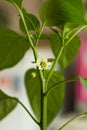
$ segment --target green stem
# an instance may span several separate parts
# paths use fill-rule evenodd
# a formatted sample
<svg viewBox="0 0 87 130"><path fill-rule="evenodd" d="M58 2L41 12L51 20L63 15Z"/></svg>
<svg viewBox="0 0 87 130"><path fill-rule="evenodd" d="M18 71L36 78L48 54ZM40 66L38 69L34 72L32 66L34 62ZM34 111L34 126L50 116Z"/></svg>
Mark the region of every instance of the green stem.
<svg viewBox="0 0 87 130"><path fill-rule="evenodd" d="M87 25L84 25L86 26L82 26L79 30L76 30L78 31L74 33L66 43L64 46L64 42L62 39L62 46L60 50L57 54L57 56L49 72L46 84L48 84L49 80L51 77L54 69L57 63L58 62L64 48L65 45L66 47L74 37L81 31L87 27Z"/></svg>
<svg viewBox="0 0 87 130"><path fill-rule="evenodd" d="M46 94L47 94L51 91L53 91L51 90L62 84L72 82L78 81L81 80L77 77L74 79L65 80L58 82L51 87L47 89Z"/></svg>
<svg viewBox="0 0 87 130"><path fill-rule="evenodd" d="M46 89L45 85L45 81L44 76L42 71L37 68L37 69L39 73L41 85L41 93L40 91L41 95L41 113L40 126L41 130L46 130L46 126L47 114L47 107L46 103L47 105L46 96L44 94L46 90L45 87ZM33 49L35 60L36 61L37 61L37 57L38 57L36 48Z"/></svg>
<svg viewBox="0 0 87 130"><path fill-rule="evenodd" d="M46 114L47 109L47 105L45 104L47 104L46 97L44 94L45 90L45 85L43 73L40 69L39 71L38 68L36 69L40 72L39 73L41 84L41 119L40 124L41 130L46 130L46 122L47 112ZM27 35L29 42L33 51L34 56L35 60L35 63L37 61L38 57L38 53L36 47L37 47L39 40L40 37L44 28L46 23L44 23L39 33L37 40L35 44L36 46L34 46L34 45L31 38L30 34L28 30L24 16L21 10L15 3L16 2L11 1L12 3L17 9L23 22ZM22 103L19 101L19 102L24 108L34 121L38 124L39 124L33 117Z"/></svg>
<svg viewBox="0 0 87 130"><path fill-rule="evenodd" d="M41 85L41 93L40 91L41 95L41 112L40 116L41 114L40 125L41 130L46 130L46 126L47 122L46 124L47 120L47 102L46 98L47 98L44 94L46 91L45 87L46 89L45 84L45 80L43 74L43 72L37 68L37 69L39 73ZM35 59L37 62L37 51L35 47L34 50L35 48L34 53Z"/></svg>
<svg viewBox="0 0 87 130"><path fill-rule="evenodd" d="M85 117L87 116L87 112L83 113L79 115L76 116L67 122L58 129L59 130L61 130L66 126L72 122L80 118Z"/></svg>
<svg viewBox="0 0 87 130"><path fill-rule="evenodd" d="M67 46L74 37L80 32L84 29L87 28L87 25L83 26L73 34L70 38L66 43L65 46Z"/></svg>
<svg viewBox="0 0 87 130"><path fill-rule="evenodd" d="M33 49L34 46L32 40L30 36L30 34L28 30L24 16L21 10L16 3L12 0L10 0L12 4L16 7L19 13L24 25L28 38L30 44Z"/></svg>
<svg viewBox="0 0 87 130"><path fill-rule="evenodd" d="M35 123L39 125L41 123L35 119L29 111L24 105L23 103L16 98L14 97L9 97L8 95L8 98L12 99L18 102L25 110L28 114L33 120Z"/></svg>
<svg viewBox="0 0 87 130"><path fill-rule="evenodd" d="M44 124L44 110L45 112L44 107L45 109L44 96L43 95L45 87L44 82L44 78L43 74L41 70L38 70L38 67L37 69L39 73L41 85L41 117L40 126L42 130L46 130ZM24 26L25 27L29 42L33 51L34 56L35 60L35 63L37 61L38 57L38 53L36 48L33 43L31 38L26 24L25 19L22 12L19 7L15 4L16 3L12 1L13 4L17 9L20 15L23 22ZM39 34L37 42L34 44L38 44L39 38L43 30L44 26L43 27ZM34 118L31 116L34 121L36 122ZM22 104L21 105L25 108ZM29 113L27 110L26 111Z"/></svg>
<svg viewBox="0 0 87 130"><path fill-rule="evenodd" d="M44 94L42 94L41 99L42 97L41 108L41 119L40 126L41 130L46 130L47 126L47 96Z"/></svg>
<svg viewBox="0 0 87 130"><path fill-rule="evenodd" d="M43 74L43 72L37 68L39 73L41 85L41 113L40 126L41 130L46 130L46 126L47 114L47 106L46 103L47 105L46 96L44 94L46 90L45 87L45 80ZM37 61L37 57L38 57L36 48L35 47L33 51L34 53L35 61Z"/></svg>
<svg viewBox="0 0 87 130"><path fill-rule="evenodd" d="M40 37L43 31L46 24L46 22L44 22L39 32L35 45L37 47Z"/></svg>
<svg viewBox="0 0 87 130"><path fill-rule="evenodd" d="M47 85L49 81L49 80L51 77L55 67L58 62L61 55L63 51L64 47L63 45L60 50L61 51L58 51L56 58L49 72L48 77L46 83Z"/></svg>
<svg viewBox="0 0 87 130"><path fill-rule="evenodd" d="M37 61L38 57L38 53L36 48L34 46L33 51L34 57L35 59L35 63Z"/></svg>
<svg viewBox="0 0 87 130"><path fill-rule="evenodd" d="M43 98L43 129L41 130L46 130L47 126L47 97L44 93Z"/></svg>
<svg viewBox="0 0 87 130"><path fill-rule="evenodd" d="M62 46L60 50L57 54L57 56L49 72L49 73L45 86L46 84L45 88L46 92L45 90L45 96L43 97L44 103L43 101L44 105L44 109L43 114L44 115L43 120L44 120L43 125L44 123L43 129L40 130L46 130L47 122L47 93L46 95L47 91L47 86L49 81L51 77L55 67L57 63L58 62L61 55L63 51L64 47Z"/></svg>
<svg viewBox="0 0 87 130"><path fill-rule="evenodd" d="M41 70L40 73L42 81L41 84L42 82L41 93L41 115L40 126L41 130L46 130L47 124L47 97L45 93L46 93L46 83L44 78L42 74L41 75Z"/></svg>

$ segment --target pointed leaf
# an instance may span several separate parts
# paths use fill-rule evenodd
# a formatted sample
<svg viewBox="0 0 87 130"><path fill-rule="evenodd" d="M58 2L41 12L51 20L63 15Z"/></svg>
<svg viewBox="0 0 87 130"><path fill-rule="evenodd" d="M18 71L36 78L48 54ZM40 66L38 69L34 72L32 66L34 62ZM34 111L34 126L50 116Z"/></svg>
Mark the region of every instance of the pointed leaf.
<svg viewBox="0 0 87 130"><path fill-rule="evenodd" d="M11 67L17 64L23 57L25 53L29 48L29 47L28 43L29 44L23 37L19 35L15 32L10 30L4 29L2 30L0 30L0 70Z"/></svg>
<svg viewBox="0 0 87 130"><path fill-rule="evenodd" d="M28 30L32 30L37 31L39 29L40 25L40 23L36 16L35 16L32 14L26 12L24 8L22 11L23 12L26 23ZM23 23L21 17L19 23L21 29L25 34L26 32L26 31Z"/></svg>
<svg viewBox="0 0 87 130"><path fill-rule="evenodd" d="M0 90L0 120L1 120L5 117L16 107L17 103L17 101L15 101L12 97L8 96L3 92Z"/></svg>
<svg viewBox="0 0 87 130"><path fill-rule="evenodd" d="M59 61L59 63L62 69L65 69L75 57L79 49L80 45L80 41L78 37L74 37L76 38L73 38L71 42L65 47ZM61 41L58 35L57 34L53 34L50 36L51 46L52 50L55 56L56 56L57 52L60 50L61 46L62 46Z"/></svg>
<svg viewBox="0 0 87 130"><path fill-rule="evenodd" d="M50 0L46 0L42 5L39 12L41 20L44 22L47 22L47 25L50 26L57 26L61 24L66 24L64 23L69 22L77 24L84 24L86 23L83 17L84 17L84 10L82 0L73 0L71 3L71 0L54 0L56 1ZM77 5L78 2L78 7L76 7Z"/></svg>
<svg viewBox="0 0 87 130"><path fill-rule="evenodd" d="M40 82L38 73L35 69L32 69L28 70L25 76L25 81L26 89L28 97L29 100L32 108L38 120L40 120L40 97L41 99L40 94ZM47 112L48 124L50 123L59 111L61 107L63 101L64 95L64 84L62 84L62 85L54 89L48 94L47 101L48 106L47 107ZM57 82L64 79L64 78L60 72L54 72L53 76L52 77L49 82L48 87L49 88L51 87Z"/></svg>

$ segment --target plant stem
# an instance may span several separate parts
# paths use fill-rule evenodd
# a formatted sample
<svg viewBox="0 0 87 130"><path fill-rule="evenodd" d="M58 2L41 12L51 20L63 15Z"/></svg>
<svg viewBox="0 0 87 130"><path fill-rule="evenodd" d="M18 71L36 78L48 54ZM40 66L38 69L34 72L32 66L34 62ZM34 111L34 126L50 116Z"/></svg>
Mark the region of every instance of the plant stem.
<svg viewBox="0 0 87 130"><path fill-rule="evenodd" d="M40 91L41 97L41 113L40 126L41 130L46 130L46 126L47 122L46 124L47 120L47 98L45 94L44 93L46 92L45 81L43 74L43 72L37 68L37 69L39 73L41 85L41 93ZM37 57L38 57L36 48L35 47L33 51L34 53L35 61L37 61Z"/></svg>
<svg viewBox="0 0 87 130"><path fill-rule="evenodd" d="M46 91L46 82L44 78L43 76L42 78L43 74L42 76L41 72L40 70L41 79L42 83L41 81L41 114L40 127L41 130L46 130L47 124L47 95L45 95Z"/></svg>
<svg viewBox="0 0 87 130"><path fill-rule="evenodd" d="M27 112L36 123L40 126L41 130L46 130L47 115L47 98L45 94L44 95L45 89L45 82L44 78L43 73L40 69L39 71L38 68L37 69L39 73L41 85L41 119L40 123L34 118L23 104L19 101L18 101ZM28 38L28 40L30 44L33 51L34 56L35 60L35 63L37 61L38 57L37 47L39 40L40 37L44 28L46 23L44 23L40 31L37 39L35 45L36 45L35 47L30 36L30 34L27 27L25 19L22 12L19 7L15 4L16 3L12 1L13 4L17 9L20 15L24 25Z"/></svg>
<svg viewBox="0 0 87 130"><path fill-rule="evenodd" d="M39 125L41 123L35 119L36 118L32 116L32 115L22 102L17 99L18 98L8 96L8 98L12 99L18 102L25 110L28 114L33 120L35 123Z"/></svg>
<svg viewBox="0 0 87 130"><path fill-rule="evenodd" d="M87 25L85 25L83 26L72 35L66 43L65 46L67 46L74 37L80 32L84 29L87 28Z"/></svg>
<svg viewBox="0 0 87 130"><path fill-rule="evenodd" d="M47 102L45 94L44 96L45 89L45 85L43 73L40 69L39 71L38 68L37 69L39 73L41 85L41 119L40 124L37 122L29 112L21 102L19 102L24 108L31 117L36 123L40 125L41 130L46 130L46 123L47 117L46 119L47 115L47 111L46 113L47 109L47 104L46 106ZM29 42L33 51L34 56L35 60L36 63L38 56L37 47L39 40L40 37L44 28L45 24L45 22L43 25L40 32L39 33L37 40L35 44L36 45L35 47L30 36L30 34L27 27L25 19L21 10L15 3L15 2L12 1L13 4L17 9L20 15L23 22L24 26L25 27Z"/></svg>
<svg viewBox="0 0 87 130"><path fill-rule="evenodd" d="M12 4L16 7L19 13L24 25L28 38L29 42L31 46L32 49L34 46L31 38L28 30L24 16L21 10L18 6L14 1L10 0Z"/></svg>
<svg viewBox="0 0 87 130"><path fill-rule="evenodd" d="M58 62L61 55L63 51L64 47L63 45L60 50L61 51L58 51L56 58L49 72L48 77L46 83L47 85L49 81L49 80L51 77L55 67Z"/></svg>
<svg viewBox="0 0 87 130"><path fill-rule="evenodd" d="M42 100L40 101L42 101L41 106L41 119L40 126L41 130L46 130L47 126L47 96L44 94L42 94L41 97Z"/></svg>
<svg viewBox="0 0 87 130"><path fill-rule="evenodd" d="M41 36L43 31L46 24L46 22L44 22L39 32L35 45L37 47L40 37Z"/></svg>
<svg viewBox="0 0 87 130"><path fill-rule="evenodd" d="M42 130L46 130L47 126L47 97L44 93L43 98L43 126Z"/></svg>
<svg viewBox="0 0 87 130"><path fill-rule="evenodd" d="M48 77L46 84L48 84L49 80L52 75L54 69L57 63L58 62L64 48L65 45L66 47L74 37L80 32L84 29L87 28L87 25L85 25L83 26L73 34L70 38L66 43L64 46L64 41L62 38L62 46L60 50L57 54L56 58L49 72Z"/></svg>
<svg viewBox="0 0 87 130"><path fill-rule="evenodd" d="M77 77L72 79L66 80L65 80L58 82L51 87L47 89L46 94L48 94L51 90L52 92L52 89L56 88L56 87L61 85L62 84L68 83L71 82L79 81L80 80L79 77Z"/></svg>
<svg viewBox="0 0 87 130"><path fill-rule="evenodd" d="M86 112L84 113L83 113L74 117L63 125L61 125L63 126L58 129L59 130L61 130L70 123L80 118L87 116L87 112Z"/></svg>

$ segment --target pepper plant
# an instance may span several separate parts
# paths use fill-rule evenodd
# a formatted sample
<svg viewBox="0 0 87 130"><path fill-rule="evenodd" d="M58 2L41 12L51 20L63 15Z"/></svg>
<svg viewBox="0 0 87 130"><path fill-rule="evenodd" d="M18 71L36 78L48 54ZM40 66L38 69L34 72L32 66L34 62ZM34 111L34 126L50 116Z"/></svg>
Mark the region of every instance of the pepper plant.
<svg viewBox="0 0 87 130"><path fill-rule="evenodd" d="M47 130L47 129L49 125L60 110L64 99L65 84L68 82L72 82L79 81L83 83L86 88L87 86L87 79L85 78L79 77L75 77L71 79L66 80L64 76L63 77L63 72L66 68L69 65L76 55L80 47L80 40L77 34L87 27L87 22L84 17L85 13L84 5L83 4L82 0L45 0L42 4L39 10L39 19L34 15L29 12L26 11L26 10L22 5L23 0L6 0L4 1L8 2L14 6L17 10L19 14L19 24L20 30L24 33L24 37L20 35L16 32L10 29L1 29L0 32L0 70L2 70L13 67L14 66L21 60L27 51L31 48L33 52L34 59L35 60L31 63L35 65L35 68L29 68L25 74L25 80L24 78L25 83L26 93L29 100L29 102L34 113L34 115L32 115L28 109L26 107L20 100L15 97L12 97L6 94L1 90L0 91L0 121L4 118L16 107L18 103L22 105L22 106L36 124L40 126L40 130ZM40 57L38 50L38 45L40 44L40 40L43 40L41 39L49 40L50 44L50 49L51 49L53 53L55 58ZM68 124L72 121L78 118L85 116L87 116L87 113L85 112L73 118L58 129L59 130L61 130ZM50 31L49 35L44 32L44 28L48 27ZM55 70L55 68L57 64L59 64L61 69Z"/></svg>

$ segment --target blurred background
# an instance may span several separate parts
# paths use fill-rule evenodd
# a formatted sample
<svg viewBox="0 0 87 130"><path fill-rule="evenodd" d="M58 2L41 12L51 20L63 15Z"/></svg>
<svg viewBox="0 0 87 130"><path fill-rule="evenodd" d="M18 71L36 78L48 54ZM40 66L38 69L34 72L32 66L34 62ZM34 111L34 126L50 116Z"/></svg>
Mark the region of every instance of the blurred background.
<svg viewBox="0 0 87 130"><path fill-rule="evenodd" d="M0 72L0 88L4 90L7 94L18 97L26 106L32 112L26 96L26 92L24 86L24 75L26 71L27 71L29 67L32 67L32 64L31 64L33 57L32 51L30 49L25 55L23 59L14 67L10 68L12 69L8 69L1 71ZM60 114L56 117L51 125L50 127L49 125L49 130L57 130L57 128L72 117L79 113L87 111L87 91L78 81L77 83L73 83L67 84L65 94L65 98L62 109L61 108ZM30 119L26 112L22 109L20 105L18 105L16 109L7 116L4 120L0 121L0 130L26 130L30 129L31 130L39 130L38 126ZM78 55L67 68L64 73L65 77L68 78L73 77L79 75L85 77L87 77L87 31L85 31L80 34L81 44L82 42L80 50L78 53ZM3 28L9 28L13 30L14 30L20 34L21 34L21 32L18 25L18 14L16 10L12 5L7 2L3 0L0 0L0 29ZM23 5L28 11L38 16L38 10L43 1L44 0L24 0ZM39 52L41 56L47 56L47 58L54 57L50 49L49 43L47 41L43 40L40 45L39 48ZM81 119L72 123L71 125L64 129L64 130L68 130L72 129L77 130L82 130L82 129L86 130L87 128L87 119L85 118L86 119ZM87 7L87 1L85 0L84 1L86 9ZM45 49L45 53L44 51Z"/></svg>

